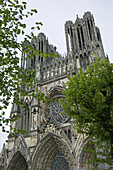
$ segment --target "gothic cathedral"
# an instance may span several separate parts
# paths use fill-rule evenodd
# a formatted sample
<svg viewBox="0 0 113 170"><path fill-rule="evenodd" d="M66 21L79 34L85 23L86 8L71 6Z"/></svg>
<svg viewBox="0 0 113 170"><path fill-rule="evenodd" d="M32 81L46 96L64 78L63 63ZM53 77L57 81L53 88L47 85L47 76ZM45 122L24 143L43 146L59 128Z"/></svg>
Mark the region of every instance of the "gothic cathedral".
<svg viewBox="0 0 113 170"><path fill-rule="evenodd" d="M101 36L99 29L95 24L93 15L89 12L85 12L82 18L77 17L75 22L69 21L65 22L65 32L66 40L67 52L66 56L62 56L57 52L56 47L49 44L48 38L42 33L37 36L36 40L33 40L32 44L35 46L36 50L40 50L42 52L57 54L60 56L58 57L48 57L45 59L42 57L37 55L32 59L25 60L23 59L21 61L21 67L29 70L35 68L36 72L36 83L34 87L39 89L50 98L54 98L54 102L50 102L42 103L38 101L38 97L37 99L26 97L24 97L24 101L28 107L28 111L18 105L13 104L11 111L11 117L12 117L18 114L22 116L11 126L28 131L26 135L18 135L17 139L14 139L14 137L8 137L6 147L4 143L1 153L0 158L0 170L84 170L88 169L90 165L86 163L92 155L83 150L83 146L93 147L89 145L89 141L88 137L78 134L76 130L76 126L73 119L70 119L65 115L60 114L62 110L61 106L57 99L63 97L62 92L65 87L65 84L67 80L67 73L71 76L75 75L78 69L81 67L85 70L89 64L95 61L95 53L97 57L104 59L105 57ZM22 58L24 54L25 55L23 51Z"/></svg>

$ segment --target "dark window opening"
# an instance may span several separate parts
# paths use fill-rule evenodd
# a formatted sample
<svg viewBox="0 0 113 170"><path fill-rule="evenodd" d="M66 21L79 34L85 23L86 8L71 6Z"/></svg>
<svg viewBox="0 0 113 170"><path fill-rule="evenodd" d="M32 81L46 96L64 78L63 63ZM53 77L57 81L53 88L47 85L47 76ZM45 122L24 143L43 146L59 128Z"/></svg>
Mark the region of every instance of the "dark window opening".
<svg viewBox="0 0 113 170"><path fill-rule="evenodd" d="M70 28L71 34L72 37L73 35L72 28Z"/></svg>
<svg viewBox="0 0 113 170"><path fill-rule="evenodd" d="M93 24L92 20L90 20L92 28L93 28Z"/></svg>
<svg viewBox="0 0 113 170"><path fill-rule="evenodd" d="M39 42L39 54L41 50L40 47L40 40ZM40 60L40 54L39 56L39 62Z"/></svg>
<svg viewBox="0 0 113 170"><path fill-rule="evenodd" d="M81 54L80 55L80 66L83 67L83 58Z"/></svg>
<svg viewBox="0 0 113 170"><path fill-rule="evenodd" d="M89 32L90 38L92 40L91 32L91 28L90 25L89 20L87 20Z"/></svg>
<svg viewBox="0 0 113 170"><path fill-rule="evenodd" d="M81 43L80 36L79 28L77 28L78 41L79 43L79 48L82 49Z"/></svg>
<svg viewBox="0 0 113 170"><path fill-rule="evenodd" d="M66 130L64 131L67 136L67 131Z"/></svg>
<svg viewBox="0 0 113 170"><path fill-rule="evenodd" d="M98 29L97 31L97 36L99 42L100 40L100 35Z"/></svg>
<svg viewBox="0 0 113 170"><path fill-rule="evenodd" d="M41 40L41 51L43 54L43 42Z"/></svg>
<svg viewBox="0 0 113 170"><path fill-rule="evenodd" d="M71 142L71 131L72 130L68 129L68 137Z"/></svg>
<svg viewBox="0 0 113 170"><path fill-rule="evenodd" d="M34 69L35 67L36 56L34 56Z"/></svg>
<svg viewBox="0 0 113 170"><path fill-rule="evenodd" d="M84 38L82 26L81 28L81 33L83 45L84 48L85 46Z"/></svg>
<svg viewBox="0 0 113 170"><path fill-rule="evenodd" d="M43 41L39 41L39 53L41 53L39 54L43 53ZM41 59L41 64L43 62L43 58L40 54L39 56L39 62Z"/></svg>
<svg viewBox="0 0 113 170"><path fill-rule="evenodd" d="M43 62L43 57L41 57L41 62Z"/></svg>
<svg viewBox="0 0 113 170"><path fill-rule="evenodd" d="M28 109L27 111L26 109L26 119L27 117L26 121L27 119L26 124L26 129L27 127L26 131L29 132L29 127L30 121L29 108L27 103L26 106Z"/></svg>
<svg viewBox="0 0 113 170"><path fill-rule="evenodd" d="M41 40L41 53L43 53L43 42ZM41 57L41 62L43 62L43 57Z"/></svg>
<svg viewBox="0 0 113 170"><path fill-rule="evenodd" d="M35 110L34 108L33 113L36 114L36 109Z"/></svg>
<svg viewBox="0 0 113 170"><path fill-rule="evenodd" d="M29 134L29 129L30 119L29 110L28 112L28 127L27 128Z"/></svg>

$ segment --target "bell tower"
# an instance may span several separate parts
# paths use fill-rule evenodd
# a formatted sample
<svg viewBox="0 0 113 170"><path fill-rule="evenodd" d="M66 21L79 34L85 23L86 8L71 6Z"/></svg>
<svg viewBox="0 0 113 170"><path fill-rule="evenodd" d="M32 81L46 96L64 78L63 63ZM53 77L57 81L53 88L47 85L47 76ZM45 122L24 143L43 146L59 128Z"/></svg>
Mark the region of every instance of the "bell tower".
<svg viewBox="0 0 113 170"><path fill-rule="evenodd" d="M86 12L85 14L84 12L83 18L79 18L77 14L77 17L75 23L74 23L71 21L67 21L65 25L66 44L67 48L67 55L71 54L75 59L78 64L77 63L78 68L79 66L83 66L86 61L86 63L91 62L89 63L94 62L95 58L95 56L104 59L105 57L103 46L101 38L101 35L98 27L95 26L94 18L92 14L90 12Z"/></svg>

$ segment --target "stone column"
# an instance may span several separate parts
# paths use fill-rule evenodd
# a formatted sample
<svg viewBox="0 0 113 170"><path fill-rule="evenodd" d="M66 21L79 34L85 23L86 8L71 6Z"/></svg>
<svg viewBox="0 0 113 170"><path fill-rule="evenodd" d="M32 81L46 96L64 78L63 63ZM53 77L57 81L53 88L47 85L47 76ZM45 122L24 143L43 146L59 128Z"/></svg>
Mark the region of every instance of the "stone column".
<svg viewBox="0 0 113 170"><path fill-rule="evenodd" d="M73 28L73 40L74 50L74 54L77 50L77 39L75 31L75 28Z"/></svg>
<svg viewBox="0 0 113 170"><path fill-rule="evenodd" d="M92 20L93 27L94 33L94 37L96 41L98 41L96 29L94 22L94 20Z"/></svg>
<svg viewBox="0 0 113 170"><path fill-rule="evenodd" d="M69 55L69 50L70 52L69 46L68 33L67 29L65 32L66 37L66 41L67 51L67 55Z"/></svg>
<svg viewBox="0 0 113 170"><path fill-rule="evenodd" d="M69 28L70 36L70 42L71 40L70 44L71 48L70 46L71 49L69 50L73 52L74 50L73 46L74 48L73 39L73 32L72 27Z"/></svg>
<svg viewBox="0 0 113 170"><path fill-rule="evenodd" d="M83 28L84 41L85 46L86 46L88 38L86 34L87 30L86 29L86 25L84 24L82 28Z"/></svg>
<svg viewBox="0 0 113 170"><path fill-rule="evenodd" d="M93 28L91 22L91 20L89 20L89 23L91 31L92 40L94 40L94 33Z"/></svg>
<svg viewBox="0 0 113 170"><path fill-rule="evenodd" d="M90 41L90 35L88 25L87 20L85 21L86 25L86 28L88 37L88 41Z"/></svg>

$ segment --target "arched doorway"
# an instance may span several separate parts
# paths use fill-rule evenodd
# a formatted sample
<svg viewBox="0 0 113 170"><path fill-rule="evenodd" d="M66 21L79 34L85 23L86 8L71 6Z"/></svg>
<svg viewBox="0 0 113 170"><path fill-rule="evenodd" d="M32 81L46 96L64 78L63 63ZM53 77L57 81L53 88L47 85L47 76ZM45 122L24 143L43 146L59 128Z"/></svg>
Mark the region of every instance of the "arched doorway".
<svg viewBox="0 0 113 170"><path fill-rule="evenodd" d="M79 168L87 170L90 169L94 168L94 166L97 166L95 165L97 164L93 164L92 161L93 160L94 161L96 157L95 152L94 145L89 143L89 142L83 146L81 152L80 151L79 164ZM96 169L96 167L95 168Z"/></svg>
<svg viewBox="0 0 113 170"><path fill-rule="evenodd" d="M38 144L33 155L32 160L33 164L32 169L35 170L73 170L72 155L70 155L70 148L64 139L63 141L61 137L56 135L52 133L48 133L41 141L39 146Z"/></svg>
<svg viewBox="0 0 113 170"><path fill-rule="evenodd" d="M25 159L19 151L17 151L14 155L10 162L8 167L7 170L28 170L28 165Z"/></svg>

